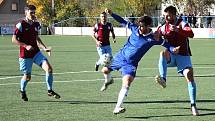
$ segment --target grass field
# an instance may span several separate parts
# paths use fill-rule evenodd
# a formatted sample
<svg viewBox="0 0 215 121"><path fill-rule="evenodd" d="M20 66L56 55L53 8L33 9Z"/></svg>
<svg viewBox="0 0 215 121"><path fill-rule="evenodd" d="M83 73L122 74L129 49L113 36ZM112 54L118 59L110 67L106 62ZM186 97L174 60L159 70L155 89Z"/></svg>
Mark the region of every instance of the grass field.
<svg viewBox="0 0 215 121"><path fill-rule="evenodd" d="M22 101L18 92L21 75L19 70L18 59L19 48L11 43L11 36L2 36L0 39L0 121L210 121L215 120L215 39L192 39L190 43L193 55L192 59L195 75L195 79L198 87L197 90L197 105L201 115L197 117L191 116L190 106L188 96L186 81L176 73L176 68L168 68L168 80L166 89L161 89L154 81L154 76L158 74L157 63L158 65L159 51L163 49L159 46L153 47L145 56L141 61L137 72L137 76L131 88L128 96L124 104L127 110L124 114L117 115L113 115L112 112L117 100L118 93L121 88L121 77L119 72L113 72L115 82L109 89L104 92L100 92L99 90L102 85L103 75L99 72L94 72L94 65L98 57L95 47L95 43L90 37L84 36L41 36L41 37L46 45L51 46L53 50L52 56L48 58L54 69L54 89L61 94L62 99L58 100L48 97L44 78L44 72L36 66L33 67L31 83L28 84L27 91L29 102L24 102ZM112 45L114 54L124 43L127 37L117 38L117 44Z"/></svg>

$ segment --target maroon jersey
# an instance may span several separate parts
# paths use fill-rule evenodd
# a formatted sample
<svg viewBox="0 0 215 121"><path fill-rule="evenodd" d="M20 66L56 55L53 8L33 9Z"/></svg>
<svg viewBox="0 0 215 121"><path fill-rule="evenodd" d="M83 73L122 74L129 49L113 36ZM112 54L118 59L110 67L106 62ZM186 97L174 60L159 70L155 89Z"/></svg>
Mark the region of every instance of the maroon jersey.
<svg viewBox="0 0 215 121"><path fill-rule="evenodd" d="M193 31L191 29L188 24L183 21L181 20L183 19L178 19L176 23L174 24L180 29L178 29L179 31L178 32L172 31L170 31L171 24L167 23L162 26L159 28L158 29L158 30L170 44L171 45L175 47L180 46L179 51L179 53L177 54L187 56L191 56L191 53L189 45L189 41L188 37L191 37L191 39L194 35Z"/></svg>
<svg viewBox="0 0 215 121"><path fill-rule="evenodd" d="M111 23L108 22L104 25L100 23L99 23L95 25L93 30L95 34L96 32L97 34L97 40L102 42L101 45L103 46L110 45L109 36L110 38L110 32L112 31L113 33L113 27Z"/></svg>
<svg viewBox="0 0 215 121"><path fill-rule="evenodd" d="M25 43L27 45L31 45L33 48L33 50L28 51L25 47L21 46L20 47L20 52L19 57L22 58L33 58L37 52L38 53L40 51L38 45L37 46L37 41L36 39L38 35L38 32L40 28L40 26L39 22L34 22L31 24L30 24L25 20L21 20L16 26L16 28L14 34L15 35L16 35L18 41Z"/></svg>

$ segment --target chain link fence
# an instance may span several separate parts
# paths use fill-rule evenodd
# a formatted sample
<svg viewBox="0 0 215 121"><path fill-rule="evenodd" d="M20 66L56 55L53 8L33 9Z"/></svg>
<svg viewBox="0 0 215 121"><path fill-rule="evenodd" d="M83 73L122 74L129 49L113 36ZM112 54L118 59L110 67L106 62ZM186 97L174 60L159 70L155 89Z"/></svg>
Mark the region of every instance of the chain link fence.
<svg viewBox="0 0 215 121"><path fill-rule="evenodd" d="M100 18L98 17L73 17L71 18L57 22L48 27L44 27L42 26L40 33L43 34L54 34L54 27L91 27L93 26L100 21ZM196 28L215 28L215 16L196 16L195 21L193 18L189 17L182 16L183 20L188 22L191 27ZM15 28L15 24L4 24L0 25L0 34L2 35L13 34L13 32ZM163 18L161 17L152 17L153 21L152 27L157 27L161 22L162 24ZM108 21L112 23L114 27L120 27L122 26L111 17L108 17ZM125 19L132 22L136 22L140 17L122 17ZM209 21L209 18L211 18L211 21Z"/></svg>

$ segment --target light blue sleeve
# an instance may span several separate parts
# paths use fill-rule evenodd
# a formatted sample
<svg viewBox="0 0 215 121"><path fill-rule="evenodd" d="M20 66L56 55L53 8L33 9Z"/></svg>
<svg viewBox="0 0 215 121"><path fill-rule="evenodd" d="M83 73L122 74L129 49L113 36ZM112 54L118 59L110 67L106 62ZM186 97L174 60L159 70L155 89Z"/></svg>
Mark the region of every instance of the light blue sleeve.
<svg viewBox="0 0 215 121"><path fill-rule="evenodd" d="M16 23L16 27L21 33L22 31L22 26L20 22L17 24Z"/></svg>

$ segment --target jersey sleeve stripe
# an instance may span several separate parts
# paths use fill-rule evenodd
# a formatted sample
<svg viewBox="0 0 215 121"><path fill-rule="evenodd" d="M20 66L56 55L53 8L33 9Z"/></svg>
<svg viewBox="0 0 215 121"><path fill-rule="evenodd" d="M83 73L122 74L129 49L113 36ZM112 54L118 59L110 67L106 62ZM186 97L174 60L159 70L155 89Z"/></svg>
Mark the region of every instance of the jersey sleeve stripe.
<svg viewBox="0 0 215 121"><path fill-rule="evenodd" d="M22 27L21 23L18 23L16 26L17 29L21 32L22 32Z"/></svg>

